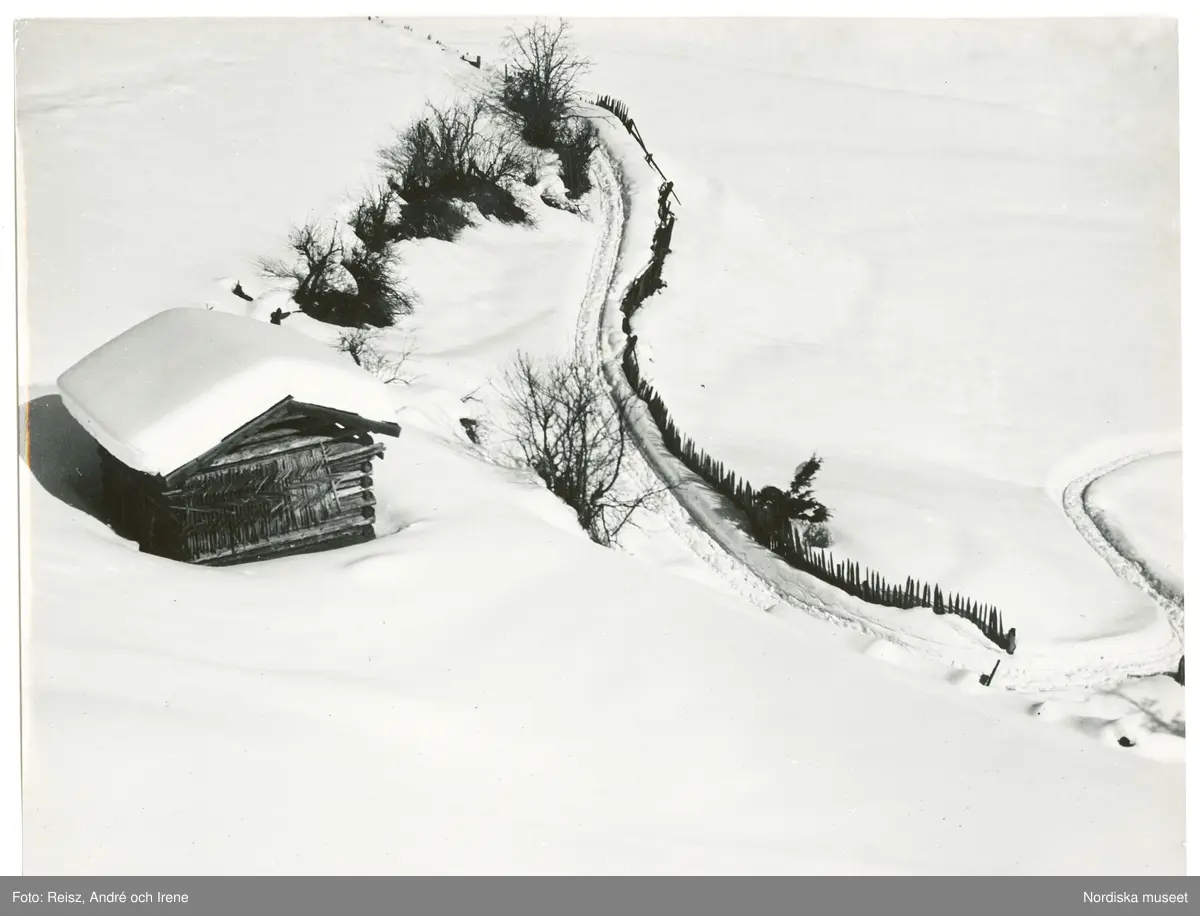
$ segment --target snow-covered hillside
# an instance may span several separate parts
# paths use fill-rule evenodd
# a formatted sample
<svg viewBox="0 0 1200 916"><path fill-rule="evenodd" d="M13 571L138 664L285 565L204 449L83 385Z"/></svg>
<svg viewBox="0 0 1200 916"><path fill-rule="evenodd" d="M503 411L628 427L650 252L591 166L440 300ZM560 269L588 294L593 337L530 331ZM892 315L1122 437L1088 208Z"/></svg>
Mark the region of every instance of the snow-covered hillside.
<svg viewBox="0 0 1200 916"><path fill-rule="evenodd" d="M1089 512L1122 553L1141 565L1165 592L1182 598L1184 592L1182 534L1183 527L1182 508L1182 452L1172 452L1141 458L1100 477L1089 487L1085 499Z"/></svg>
<svg viewBox="0 0 1200 916"><path fill-rule="evenodd" d="M1060 474L1088 471L1086 454L1099 442L1145 443L1179 435L1180 412L1177 181L1173 44L1166 28L1126 36L1128 26L1093 26L1067 31L969 24L817 30L839 67L801 59L790 69L788 49L812 35L813 27L781 28L760 53L771 64L747 63L726 39L688 42L696 50L671 62L674 80L646 79L636 91L638 116L685 199L664 295L634 323L650 372L683 429L754 482L782 484L813 449L826 459L818 490L834 509L835 549L896 579L919 574L999 605L1030 647L1156 626L1157 609L1115 577L1062 518ZM921 56L931 78L893 86L878 72L855 73L855 61L878 67L876 44L883 35L914 42L897 63ZM720 133L660 99L680 83L723 115ZM612 76L616 93L635 93L632 66ZM1008 85L977 86L981 74L1010 73ZM685 32L706 35L711 26L689 23Z"/></svg>
<svg viewBox="0 0 1200 916"><path fill-rule="evenodd" d="M826 459L816 489L833 510L834 550L897 580L918 575L1001 607L1025 646L1047 651L1120 632L1147 644L1170 637L1156 604L1116 576L1063 516L1063 490L1074 478L1124 455L1179 447L1180 395L1177 80L1172 27L1158 22L930 22L694 20L579 22L577 33L597 63L590 84L625 101L682 200L662 291L634 319L642 364L684 431L755 485L786 485L797 465L815 450ZM502 29L496 22L437 23L469 51L486 54ZM1169 525L1163 534L1180 550L1182 526Z"/></svg>
<svg viewBox="0 0 1200 916"><path fill-rule="evenodd" d="M269 285L253 276L255 257L279 254L290 224L333 215L372 175L374 150L424 104L474 82L479 73L423 37L427 30L454 46L446 30L363 19L348 22L27 23L18 34L17 103L27 228L28 466L22 480L31 554L27 599L26 871L38 873L640 872L1163 873L1183 870L1183 767L1177 762L1181 709L1164 707L1158 684L1097 697L1024 698L978 687L974 671L944 676L880 644L833 637L822 625L779 607L763 614L652 523L632 554L592 545L567 509L526 475L498 466L466 441L457 419L495 414L492 380L515 349L559 353L573 347L594 261L611 238L595 193L589 221L541 205L529 190L535 227L478 226L456 242L402 244L402 270L418 298L417 311L387 336L389 344L415 343L409 383L388 388L404 433L377 468L378 540L340 551L223 569L191 568L139 553L95 518L94 445L64 409L52 381L78 358L146 317L176 305L246 312L263 320L278 295L247 304L228 292L234 278L256 295ZM590 49L608 68L594 89L627 93L661 162L672 162L667 98L607 84L613 72L661 85L694 53L688 32L647 26L616 31ZM677 294L705 250L700 218L676 237L668 294ZM720 195L680 153L674 173L686 208ZM667 320L648 334L658 366L670 365ZM294 316L295 326L327 341L332 332ZM1139 751L1116 747L1116 734L1137 734Z"/></svg>
<svg viewBox="0 0 1200 916"><path fill-rule="evenodd" d="M472 70L431 44L419 42L398 54L394 31L333 20L321 24L283 19L252 28L199 22L181 43L182 25L166 21L29 23L19 28L16 60L21 151L31 197L25 218L29 258L29 298L44 305L29 309L30 379L48 381L100 344L148 316L176 304L204 304L218 292L213 282L236 272L252 275L256 258L281 256L290 225L333 216L339 201L376 180L376 150L417 113L427 98L446 99ZM75 326L74 333L62 333L66 321ZM258 60L251 79L246 67Z"/></svg>

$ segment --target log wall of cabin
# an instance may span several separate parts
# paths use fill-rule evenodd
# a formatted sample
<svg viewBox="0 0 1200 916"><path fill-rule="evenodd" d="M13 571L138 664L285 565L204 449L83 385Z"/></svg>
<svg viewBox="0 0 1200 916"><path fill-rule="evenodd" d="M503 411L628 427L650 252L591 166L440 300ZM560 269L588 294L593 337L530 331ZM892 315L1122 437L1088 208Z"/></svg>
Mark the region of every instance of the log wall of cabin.
<svg viewBox="0 0 1200 916"><path fill-rule="evenodd" d="M162 478L135 472L103 453L105 504L117 532L138 542L146 552L194 563L221 565L333 547L368 540L374 536L375 498L372 489L372 463L385 449L366 432L353 432L327 422L294 417L259 431L173 488L166 488Z"/></svg>

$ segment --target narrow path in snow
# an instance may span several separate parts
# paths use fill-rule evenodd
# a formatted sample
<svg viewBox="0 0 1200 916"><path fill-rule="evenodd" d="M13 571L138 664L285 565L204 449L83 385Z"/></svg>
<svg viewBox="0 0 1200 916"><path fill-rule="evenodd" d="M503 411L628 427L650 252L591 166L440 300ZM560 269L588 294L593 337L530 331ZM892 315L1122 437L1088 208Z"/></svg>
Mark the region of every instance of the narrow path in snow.
<svg viewBox="0 0 1200 916"><path fill-rule="evenodd" d="M1182 608L1159 595L1141 573L1112 547L1084 510L1082 495L1088 483L1112 468L1105 468L1068 486L1062 502L1073 522L1117 572L1147 591L1163 608L1170 626L1166 638L1154 633L1045 647L1019 647L1016 656L1006 655L966 624L946 617L918 621L887 608L874 608L804 575L752 541L719 512L718 497L667 452L651 417L630 387L620 364L623 342L619 307L624 290L617 287L620 252L629 212L629 183L624 180L618 155L602 143L595 157L593 172L603 225L576 326L576 347L603 378L615 404L625 412L638 452L629 469L632 480L647 489L670 489L650 506L684 544L740 595L766 611L783 601L821 620L901 646L919 656L952 668L987 672L999 658L1005 671L1002 685L1021 692L1111 687L1133 678L1173 671L1182 650Z"/></svg>
<svg viewBox="0 0 1200 916"><path fill-rule="evenodd" d="M594 258L588 287L579 309L575 343L577 352L599 374L619 410L623 409L634 430L633 439L637 448L627 463L627 470L633 483L643 491L660 490L668 484L664 474L651 463L655 452L639 422L631 413L641 403L629 387L618 358L606 341L606 329L613 307L619 312L619 303L623 290L617 288L617 266L626 223L628 190L621 178L620 167L602 144L594 157L593 178L597 186L603 227ZM724 549L688 511L686 502L664 493L650 501L646 508L664 522L686 547L717 573L732 591L765 611L785 599Z"/></svg>
<svg viewBox="0 0 1200 916"><path fill-rule="evenodd" d="M1088 489L1099 479L1137 461L1156 456L1162 452L1147 451L1128 455L1094 469L1072 480L1063 490L1062 503L1064 511L1084 539L1106 562L1115 573L1152 598L1165 615L1175 637L1172 652L1176 662L1184 649L1183 600L1162 589L1135 558L1124 553L1117 542L1109 536L1090 511L1087 502ZM1167 672L1174 670L1176 663L1169 663L1163 670Z"/></svg>
<svg viewBox="0 0 1200 916"><path fill-rule="evenodd" d="M634 482L651 491L669 488L669 493L654 501L652 508L696 556L717 572L733 591L765 610L785 602L819 619L902 646L920 655L953 667L989 670L1000 652L989 645L946 645L852 612L839 602L814 593L795 578L804 574L783 567L781 560L748 539L732 525L719 521L713 510L711 491L666 451L651 418L629 384L621 367L620 303L624 290L615 287L618 257L626 222L628 189L616 158L603 145L598 152L594 172L604 225L594 258L588 290L581 304L576 334L576 346L602 375L615 402L625 411L639 453L629 469Z"/></svg>

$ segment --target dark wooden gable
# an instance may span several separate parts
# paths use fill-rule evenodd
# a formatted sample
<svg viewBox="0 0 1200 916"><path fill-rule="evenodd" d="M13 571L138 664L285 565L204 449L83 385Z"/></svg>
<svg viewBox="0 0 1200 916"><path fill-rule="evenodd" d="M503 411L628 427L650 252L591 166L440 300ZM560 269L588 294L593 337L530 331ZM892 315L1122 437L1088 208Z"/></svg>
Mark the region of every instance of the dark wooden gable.
<svg viewBox="0 0 1200 916"><path fill-rule="evenodd" d="M290 448L301 447L330 436L332 431L349 436L373 432L397 437L401 434L399 425L393 422L372 420L353 413L295 400L290 395L278 402L262 414L232 431L213 447L163 477L166 488L175 488L192 476L228 456L238 452L252 443L260 445L265 452L281 447Z"/></svg>
<svg viewBox="0 0 1200 916"><path fill-rule="evenodd" d="M350 412L286 398L229 434L210 449L166 475L145 474L127 467L101 448L101 472L106 511L115 531L137 542L142 550L172 559L209 565L225 565L359 543L374 538L375 501L371 464L385 452L385 445L372 439L372 432L398 437L401 428L395 423L371 420Z"/></svg>

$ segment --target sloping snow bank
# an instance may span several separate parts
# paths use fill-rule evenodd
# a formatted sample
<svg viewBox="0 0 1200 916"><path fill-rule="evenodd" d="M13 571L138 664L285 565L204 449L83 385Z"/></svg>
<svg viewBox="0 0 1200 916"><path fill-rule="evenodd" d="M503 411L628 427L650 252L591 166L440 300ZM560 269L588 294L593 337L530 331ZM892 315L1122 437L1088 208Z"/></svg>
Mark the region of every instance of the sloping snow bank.
<svg viewBox="0 0 1200 916"><path fill-rule="evenodd" d="M406 435L377 467L379 540L342 551L225 569L191 568L139 553L88 513L94 447L46 387L35 389L23 506L31 535L27 600L25 862L30 873L1084 873L1180 873L1183 869L1183 767L1158 763L1004 711L999 690L971 693L833 646L820 626L776 619L737 599L588 542L570 512L534 481L486 462L445 426L506 346L570 345L581 278L547 270L547 288L510 302L488 227L464 233L457 262L444 250L429 275L492 264L488 289L444 302L462 315L429 316L423 379L389 388ZM254 23L227 24L220 88L202 68L171 84L219 92L227 124L264 124L263 142L241 148L237 165L248 203L234 214L200 206L187 232L207 247L179 253L172 235L143 231L162 215L143 199L84 188L80 213L54 209L49 165L31 197L31 254L43 267L41 293L31 300L32 343L45 380L130 324L162 309L161 291L133 288L131 261L170 264L180 299L211 297L210 277L228 277L262 249L247 238L282 238L279 203L323 215L324 187L340 195L345 161L318 182L303 181L312 163L329 166L342 140L303 129L313 148L292 156L273 111L294 104L281 60L316 62L297 74L314 109L339 111L338 128L361 136L380 129L362 94L336 95L395 75L397 121L408 82L441 84L445 55L424 55L402 36L377 58L383 26L319 22L273 35ZM102 47L74 62L107 61L114 74L49 69L37 90L44 107L23 122L52 162L86 162L118 187L135 187L146 160L128 152L128 131L150 138L170 113L137 93L214 40L190 22L165 23L111 54L112 26L95 33ZM56 296L100 277L90 250L52 251L76 221L107 224L122 253L113 287L129 287L137 301L98 295L95 310ZM586 263L586 252L512 228L532 277L546 255ZM202 146L195 149L196 198L237 198Z"/></svg>
<svg viewBox="0 0 1200 916"><path fill-rule="evenodd" d="M382 383L341 354L294 330L207 309L172 309L147 319L94 351L61 376L58 383L66 408L110 453L130 467L151 474L167 474L216 445L226 435L261 414L286 397L354 413L373 420L390 420L396 412Z"/></svg>
<svg viewBox="0 0 1200 916"><path fill-rule="evenodd" d="M643 161L640 149L616 122L605 119L602 130L606 148L614 154L625 193L626 229L606 303L594 319L598 324L602 366L609 385L630 405L629 416L654 474L673 487L673 495L706 534L693 533L676 521L671 525L701 555L736 578L714 546L742 565L758 582L739 584L739 591L753 596L762 607L774 602L760 597L763 590L822 619L904 647L943 666L988 671L997 660L1004 660L1006 687L1038 691L1075 687L1113 687L1133 676L1153 675L1174 669L1183 647L1170 615L1151 603L1107 630L1099 630L1095 621L1081 614L1075 638L1064 635L1061 618L1047 627L1033 620L1028 637L1023 626L1018 628L1019 655L1009 658L970 624L951 616L937 617L924 608L901 610L866 603L793 568L739 531L723 500L667 453L652 419L630 389L620 366L625 339L621 326L620 300L625 288L646 263L656 218L657 177ZM924 478L926 488L943 490L983 513L996 511L992 489L976 494L971 480L961 481L944 471ZM638 350L645 374L653 382L657 379L652 349L648 355L639 336ZM644 314L662 306L662 294L655 294L632 318L636 333ZM1105 563L1084 542L1076 552L1091 563L1105 569ZM669 285L680 266L670 254L664 274ZM1108 576L1100 581L1105 589L1113 589ZM951 549L962 551L961 534ZM664 510L671 516L672 508L664 501Z"/></svg>
<svg viewBox="0 0 1200 916"><path fill-rule="evenodd" d="M642 28L620 23L581 23L581 34L601 64L592 82L630 104L647 141L683 198L662 291L633 319L643 365L679 423L697 442L755 484L782 484L814 449L826 459L817 490L834 510L835 550L901 581L911 573L1000 606L1022 642L1051 656L1065 646L1128 633L1141 652L1168 634L1155 605L1109 570L1063 518L1059 492L1048 498L1043 483L1061 458L1120 432L1142 438L1179 424L1178 247L1175 208L1172 74L1163 33L1135 25L907 24L806 23L730 24L697 20ZM897 68L896 87L880 80L890 34L905 34L929 53L927 81L915 86L907 68ZM736 27L759 53L751 60L737 54L721 34ZM669 41L670 53L635 53L626 40ZM789 41L810 48L824 35L829 45L815 56L785 52ZM1074 34L1070 53L1050 55L1058 29ZM986 72L1010 72L1010 84L978 85ZM704 100L705 118L684 97Z"/></svg>
<svg viewBox="0 0 1200 916"><path fill-rule="evenodd" d="M1137 565L1167 594L1181 601L1184 593L1183 561L1182 474L1182 452L1173 452L1140 458L1095 479L1083 493L1084 506L1098 527L1122 554Z"/></svg>
<svg viewBox="0 0 1200 916"><path fill-rule="evenodd" d="M982 712L978 699L828 646L740 602L591 544L549 493L426 435L404 412L405 443L378 466L381 523L399 532L347 550L220 571L185 567L142 554L29 481L37 574L34 585L25 862L30 873L713 873L1172 873L1182 871L1182 770L1109 749L1066 731Z"/></svg>
<svg viewBox="0 0 1200 916"><path fill-rule="evenodd" d="M286 256L289 227L334 216L346 196L378 183L377 150L419 113L427 100L443 102L477 78L478 70L400 28L369 22L364 18L297 20L214 19L111 21L36 20L21 22L15 38L15 107L25 174L28 307L22 312L29 349L26 378L46 385L89 352L151 315L175 306L207 303L217 282L234 274L245 283L257 272L256 258Z"/></svg>

